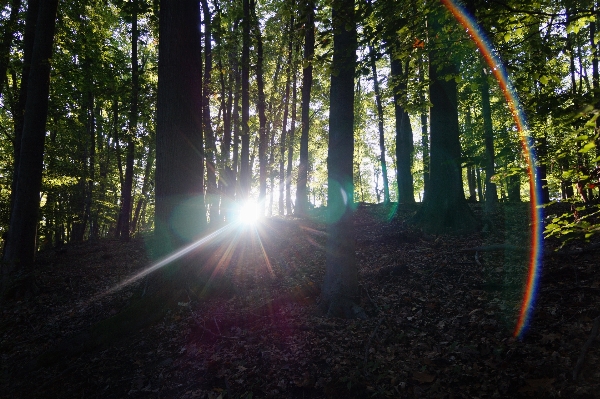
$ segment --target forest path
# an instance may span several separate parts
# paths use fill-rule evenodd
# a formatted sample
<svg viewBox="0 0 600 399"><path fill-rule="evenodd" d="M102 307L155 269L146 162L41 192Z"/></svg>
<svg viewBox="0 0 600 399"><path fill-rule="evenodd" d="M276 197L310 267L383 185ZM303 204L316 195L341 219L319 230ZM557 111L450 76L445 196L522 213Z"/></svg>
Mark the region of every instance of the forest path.
<svg viewBox="0 0 600 399"><path fill-rule="evenodd" d="M486 252L476 256L461 249L492 243L522 244L526 211L502 207L494 219L498 228L492 233L465 237L425 235L405 223L411 212L403 211L399 219L388 220L390 210L381 205L360 205L355 216L356 239L363 307L369 316L368 321L324 319L316 311L325 258L326 228L320 217L310 220L272 218L256 229L249 228L218 246L203 266L218 271L211 282L216 288L209 297L193 291L156 324L100 350L85 353L46 368L31 370L27 366L42 352L66 337L115 313L127 305L135 289L145 285L145 279L106 295L108 289L148 265L143 240L128 243L106 240L69 246L65 254L45 253L40 256L39 279L43 291L39 297L8 303L2 310L0 324L1 344L0 397L168 398L269 397L309 398L416 397L594 397L600 386L600 351L596 342L588 349L578 382L572 382L572 372L600 308L600 277L597 252L568 257L548 257L531 327L522 342L511 337L521 301L525 254L506 251Z"/></svg>

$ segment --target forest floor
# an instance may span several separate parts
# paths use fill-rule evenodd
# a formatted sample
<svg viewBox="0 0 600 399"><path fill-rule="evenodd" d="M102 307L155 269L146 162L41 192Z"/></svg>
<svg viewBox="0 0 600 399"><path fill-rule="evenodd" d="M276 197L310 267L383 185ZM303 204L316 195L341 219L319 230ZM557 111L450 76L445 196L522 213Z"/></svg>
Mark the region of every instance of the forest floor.
<svg viewBox="0 0 600 399"><path fill-rule="evenodd" d="M128 243L106 240L66 246L66 251L40 253L37 278L42 292L35 297L5 303L0 311L0 398L368 398L531 398L544 397L589 398L600 397L600 347L597 340L588 346L576 382L573 373L600 311L600 253L592 251L570 256L548 255L555 245L547 242L538 297L529 328L522 339L512 337L521 306L529 253L513 248L528 246L528 210L526 204L501 204L489 232L458 237L426 235L404 222L413 213L399 210L399 218L389 219L393 209L382 205L361 205L355 215L362 307L369 316L367 320L325 319L317 311L320 285L324 274L326 227L317 214L310 220L271 218L256 228L248 228L209 255L220 265L218 289L201 299L193 294L168 312L161 321L107 347L84 353L47 367L33 367L39 355L64 339L122 310L135 293L147 284L147 276L117 290L110 289L149 265L144 239L135 239ZM473 252L464 249L503 243L505 249ZM481 215L480 205L473 205L474 212Z"/></svg>

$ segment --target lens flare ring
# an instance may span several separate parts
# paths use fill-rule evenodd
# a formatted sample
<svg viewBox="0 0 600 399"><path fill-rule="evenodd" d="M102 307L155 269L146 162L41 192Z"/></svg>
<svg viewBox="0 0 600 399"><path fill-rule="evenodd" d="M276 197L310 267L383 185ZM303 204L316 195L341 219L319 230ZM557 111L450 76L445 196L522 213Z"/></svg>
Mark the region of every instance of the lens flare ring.
<svg viewBox="0 0 600 399"><path fill-rule="evenodd" d="M474 18L462 7L453 0L441 0L442 4L447 8L461 25L466 29L492 71L504 95L509 107L520 136L522 149L526 160L530 185L531 223L532 227L528 265L528 273L518 320L514 332L515 337L522 337L529 323L534 308L541 270L541 260L543 252L542 239L542 208L540 203L541 197L541 184L535 172L536 157L533 140L529 135L525 117L519 103L518 98L502 63L495 53L490 41L479 27Z"/></svg>

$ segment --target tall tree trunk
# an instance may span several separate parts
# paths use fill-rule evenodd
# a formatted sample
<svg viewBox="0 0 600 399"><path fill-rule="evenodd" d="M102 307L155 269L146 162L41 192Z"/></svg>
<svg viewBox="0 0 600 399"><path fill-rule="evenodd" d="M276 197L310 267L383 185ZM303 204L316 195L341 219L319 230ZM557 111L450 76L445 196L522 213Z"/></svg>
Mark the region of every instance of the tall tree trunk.
<svg viewBox="0 0 600 399"><path fill-rule="evenodd" d="M14 117L15 140L13 150L13 173L11 185L10 208L12 210L14 206L20 159L23 129L28 88L29 77L31 66L36 27L38 19L40 4L40 0L29 0L28 4L23 42L23 63L20 88L19 89L19 97L16 108L13 113ZM7 248L5 244L4 250Z"/></svg>
<svg viewBox="0 0 600 399"><path fill-rule="evenodd" d="M497 199L497 192L495 183L493 183L491 179L495 172L494 138L493 131L491 109L489 91L490 90L488 78L486 70L482 67L481 72L481 85L480 85L482 104L482 114L484 129L485 148L486 160L485 168L486 174L485 180L486 192L485 211L488 213L493 213L496 207Z"/></svg>
<svg viewBox="0 0 600 399"><path fill-rule="evenodd" d="M467 165L467 177L469 194L468 201L471 202L475 202L477 201L476 194L476 181L475 168L473 165L469 165L468 167Z"/></svg>
<svg viewBox="0 0 600 399"><path fill-rule="evenodd" d="M308 209L307 185L309 156L308 154L309 128L309 120L310 102L313 74L313 61L315 41L314 28L314 1L310 0L306 3L305 12L305 30L303 79L302 88L302 131L300 141L300 162L298 172L295 214L299 216L305 216Z"/></svg>
<svg viewBox="0 0 600 399"><path fill-rule="evenodd" d="M250 66L249 59L250 35L250 7L249 0L243 0L242 44L242 74L241 78L242 92L242 120L240 170L241 190L242 198L247 198L250 190L251 176L251 172L249 160L250 153L249 120L249 70Z"/></svg>
<svg viewBox="0 0 600 399"><path fill-rule="evenodd" d="M451 60L452 54L444 53L444 49L434 42L433 47L430 51L429 78L430 83L431 119L430 125L431 131L431 159L430 190L424 199L423 204L415 216L413 220L422 226L425 231L437 233L442 232L473 232L477 227L477 222L465 199L462 181L461 154L457 105L457 85L454 79L447 80L446 77L455 77L458 71ZM442 30L438 20L441 12L447 12L442 8L438 8L438 13L434 12L430 20L432 33L429 37L433 38Z"/></svg>
<svg viewBox="0 0 600 399"><path fill-rule="evenodd" d="M402 105L402 94L406 89L406 84L405 75L402 70L401 62L391 53L391 67L390 69L393 82L395 118L396 122L396 167L398 191L398 204L410 205L414 204L414 188L412 174L412 156L414 148L411 126L409 116L407 112Z"/></svg>
<svg viewBox="0 0 600 399"><path fill-rule="evenodd" d="M233 149L231 173L234 181L235 182L233 196L241 196L241 178L240 157L241 123L239 109L239 105L241 94L241 72L237 64L235 67L235 87L232 116L233 122Z"/></svg>
<svg viewBox="0 0 600 399"><path fill-rule="evenodd" d="M9 282L15 273L30 274L35 260L37 227L39 219L40 194L42 179L44 146L48 105L50 69L56 19L58 0L46 0L41 3L36 24L31 62L27 87L27 98L21 142L21 150L14 205L11 211L11 216L2 269L2 289L7 288ZM28 290L34 287L25 282L24 288Z"/></svg>
<svg viewBox="0 0 600 399"><path fill-rule="evenodd" d="M354 200L353 169L354 135L354 80L357 42L353 0L334 0L332 7L332 19L334 30L334 47L331 78L329 128L328 163L328 217L331 222L328 227L326 270L322 292L322 307L329 317L364 317L364 313L354 302L359 295L358 272L355 254L354 233L352 223L352 212Z"/></svg>
<svg viewBox="0 0 600 399"><path fill-rule="evenodd" d="M202 80L200 32L198 28L200 21L200 11L196 0L182 0L172 1L162 0L160 6L159 78L158 87L155 186L156 205L155 218L156 256L163 256L184 244L198 238L206 224L203 179L201 174L204 157L202 146L202 118L198 111L202 106Z"/></svg>
<svg viewBox="0 0 600 399"><path fill-rule="evenodd" d="M429 144L428 121L428 114L425 101L425 87L423 90L419 90L418 99L419 97L419 103L423 109L420 114L421 128L422 161L423 163L423 182L424 184L423 188L424 196L426 196L429 190L430 172L430 157ZM425 63L423 59L424 55L420 55L418 59L419 65L419 82L425 82Z"/></svg>
<svg viewBox="0 0 600 399"><path fill-rule="evenodd" d="M218 219L219 211L218 207L219 201L216 178L216 164L215 160L216 154L216 146L214 133L212 127L210 112L210 98L212 95L211 83L212 69L212 29L211 14L206 0L200 0L202 5L204 24L205 27L204 32L204 73L202 102L203 130L205 142L206 178L206 191L207 203L210 221L212 223Z"/></svg>
<svg viewBox="0 0 600 399"><path fill-rule="evenodd" d="M88 136L89 156L88 175L85 202L85 212L83 224L84 230L87 222L89 223L90 229L89 237L92 239L98 238L94 234L95 227L92 223L92 217L91 217L93 197L93 189L96 177L95 174L96 148L96 122L94 106L94 97L91 91L88 94Z"/></svg>
<svg viewBox="0 0 600 399"><path fill-rule="evenodd" d="M282 125L282 130L280 142L280 154L279 177L279 189L278 212L279 216L283 216L285 210L284 205L285 173L285 154L287 142L287 128L289 108L289 103L291 76L291 68L293 61L293 36L294 18L292 14L290 18L288 46L288 62L286 68L286 79L284 99L284 111Z"/></svg>
<svg viewBox="0 0 600 399"><path fill-rule="evenodd" d="M133 201L132 197L134 166L134 157L135 153L134 138L136 137L138 116L138 89L139 85L138 54L138 27L137 23L138 15L138 0L133 0L132 27L132 50L131 61L132 73L131 102L129 128L127 143L124 184L122 186L120 220L120 228L119 235L122 240L129 241L130 237L130 225Z"/></svg>
<svg viewBox="0 0 600 399"><path fill-rule="evenodd" d="M379 136L380 162L383 181L384 201L386 204L390 202L389 187L387 173L387 166L385 152L384 120L383 108L382 104L378 78L377 75L375 50L371 44L369 47L369 60L371 68L377 112Z"/></svg>
<svg viewBox="0 0 600 399"><path fill-rule="evenodd" d="M259 201L261 209L264 213L264 202L266 198L267 182L267 148L268 144L267 123L265 111L266 105L266 101L264 89L263 68L263 48L262 35L260 31L260 26L258 18L256 16L256 2L252 0L251 11L254 21L255 38L257 47L257 59L256 70L258 97L257 98L257 108L259 119Z"/></svg>
<svg viewBox="0 0 600 399"><path fill-rule="evenodd" d="M295 125L297 114L296 104L297 102L297 64L293 61L292 94L292 106L291 104L292 111L290 128L288 142L289 143L288 150L286 178L286 211L288 215L292 215L293 211L293 208L291 192L292 172L293 166L292 164L294 155L295 133L296 128ZM297 44L295 54L299 54L299 46Z"/></svg>
<svg viewBox="0 0 600 399"><path fill-rule="evenodd" d="M151 182L150 178L150 174L154 163L154 150L153 145L149 145L145 168L144 173L143 181L140 198L139 198L135 209L134 216L132 223L132 231L135 232L138 227L139 219L142 208L148 202L149 196L148 194Z"/></svg>

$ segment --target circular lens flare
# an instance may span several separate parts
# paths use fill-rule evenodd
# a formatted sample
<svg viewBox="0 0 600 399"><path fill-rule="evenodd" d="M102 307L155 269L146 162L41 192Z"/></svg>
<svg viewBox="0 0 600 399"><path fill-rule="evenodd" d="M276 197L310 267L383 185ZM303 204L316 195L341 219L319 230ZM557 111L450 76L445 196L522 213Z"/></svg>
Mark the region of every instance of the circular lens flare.
<svg viewBox="0 0 600 399"><path fill-rule="evenodd" d="M245 225L253 225L257 223L260 219L262 215L261 210L259 203L253 200L248 200L241 203L237 208L235 219L238 223Z"/></svg>

